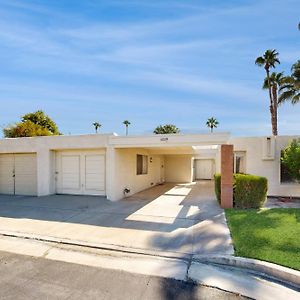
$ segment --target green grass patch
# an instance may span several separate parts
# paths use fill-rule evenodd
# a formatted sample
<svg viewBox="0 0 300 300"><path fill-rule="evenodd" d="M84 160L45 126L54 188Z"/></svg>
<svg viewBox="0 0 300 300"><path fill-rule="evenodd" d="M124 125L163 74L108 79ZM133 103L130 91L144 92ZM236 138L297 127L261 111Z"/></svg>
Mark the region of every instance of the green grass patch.
<svg viewBox="0 0 300 300"><path fill-rule="evenodd" d="M300 209L286 209L277 208L271 209L254 210L256 209L245 210L229 209L225 210L228 224L232 235L235 251L235 255L238 256L258 259L274 263L295 269L300 271Z"/></svg>

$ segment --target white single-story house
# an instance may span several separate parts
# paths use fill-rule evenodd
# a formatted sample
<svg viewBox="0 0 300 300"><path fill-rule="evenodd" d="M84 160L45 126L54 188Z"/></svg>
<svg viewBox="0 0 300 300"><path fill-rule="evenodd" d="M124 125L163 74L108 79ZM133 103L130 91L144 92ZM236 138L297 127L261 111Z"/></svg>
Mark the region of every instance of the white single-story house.
<svg viewBox="0 0 300 300"><path fill-rule="evenodd" d="M31 195L41 196L55 194L102 195L113 201L165 182L178 182L185 183L197 180L212 180L215 172L220 172L221 166L220 151L221 145L233 144L234 154L234 171L254 174L267 177L269 184L268 194L272 196L300 196L300 185L289 181L289 179L280 163L281 151L288 145L291 140L300 136L256 137L233 137L228 133L211 133L207 134L180 134L137 136L118 136L114 134L97 134L70 136L51 136L41 137L0 139L0 194Z"/></svg>

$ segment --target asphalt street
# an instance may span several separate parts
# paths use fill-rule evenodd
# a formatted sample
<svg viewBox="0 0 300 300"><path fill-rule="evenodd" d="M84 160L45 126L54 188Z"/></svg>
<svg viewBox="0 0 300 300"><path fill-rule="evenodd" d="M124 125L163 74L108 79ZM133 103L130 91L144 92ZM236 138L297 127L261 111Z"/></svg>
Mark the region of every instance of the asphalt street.
<svg viewBox="0 0 300 300"><path fill-rule="evenodd" d="M245 299L247 298L209 287L198 285L192 282L187 282L164 278L160 277L148 276L116 270L98 268L75 264L55 261L46 259L20 255L6 252L0 252L0 299L111 299L128 299L132 300L137 299L223 299Z"/></svg>

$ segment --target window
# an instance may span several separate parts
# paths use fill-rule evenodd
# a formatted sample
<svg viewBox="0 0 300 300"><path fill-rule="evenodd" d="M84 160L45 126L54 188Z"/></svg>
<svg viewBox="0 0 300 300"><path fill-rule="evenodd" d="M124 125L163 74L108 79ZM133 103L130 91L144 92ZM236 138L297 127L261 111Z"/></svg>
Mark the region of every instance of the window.
<svg viewBox="0 0 300 300"><path fill-rule="evenodd" d="M281 160L280 161L280 182L283 183L289 183L294 182L294 181L290 175L287 167L283 164ZM283 154L283 151L281 151L281 158Z"/></svg>
<svg viewBox="0 0 300 300"><path fill-rule="evenodd" d="M235 152L234 155L234 173L246 173L245 160L246 153L244 152Z"/></svg>
<svg viewBox="0 0 300 300"><path fill-rule="evenodd" d="M147 174L148 172L148 156L144 155L139 155L138 153L137 158L137 175Z"/></svg>

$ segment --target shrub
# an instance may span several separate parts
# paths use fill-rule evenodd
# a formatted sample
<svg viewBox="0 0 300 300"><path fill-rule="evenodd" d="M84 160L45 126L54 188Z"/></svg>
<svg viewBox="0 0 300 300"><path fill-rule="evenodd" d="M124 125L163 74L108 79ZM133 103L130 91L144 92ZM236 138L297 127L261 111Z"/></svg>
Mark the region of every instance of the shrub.
<svg viewBox="0 0 300 300"><path fill-rule="evenodd" d="M233 197L234 207L239 208L260 208L264 203L266 199L267 195L268 183L266 178L254 175L246 174L234 174L233 185ZM215 191L218 202L220 203L221 195L221 174L215 174Z"/></svg>
<svg viewBox="0 0 300 300"><path fill-rule="evenodd" d="M220 205L221 201L221 174L215 174L214 177L215 187L215 191L216 197Z"/></svg>
<svg viewBox="0 0 300 300"><path fill-rule="evenodd" d="M264 203L266 199L267 195L268 183L266 178L254 175L246 174L234 174L234 206L237 208L260 208Z"/></svg>
<svg viewBox="0 0 300 300"><path fill-rule="evenodd" d="M299 182L300 180L300 139L296 140L295 138L283 151L281 160L283 165L285 165L291 178Z"/></svg>

